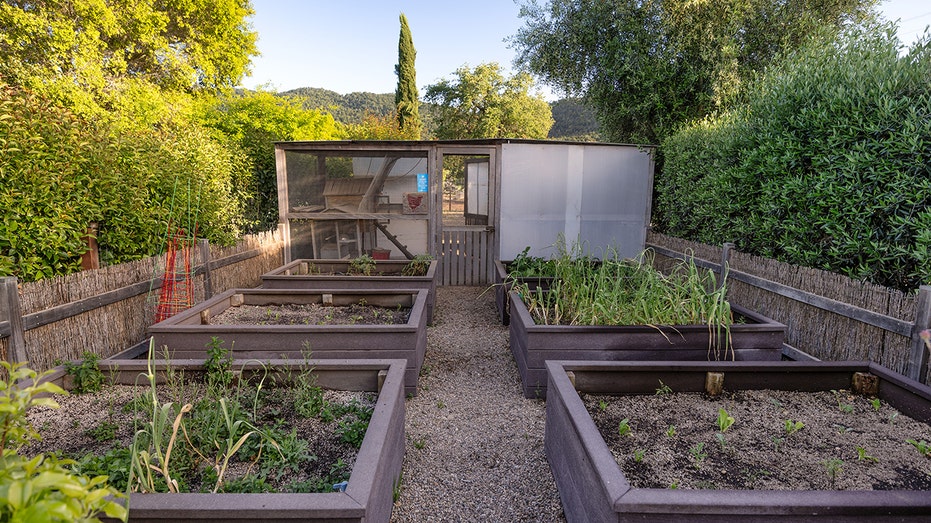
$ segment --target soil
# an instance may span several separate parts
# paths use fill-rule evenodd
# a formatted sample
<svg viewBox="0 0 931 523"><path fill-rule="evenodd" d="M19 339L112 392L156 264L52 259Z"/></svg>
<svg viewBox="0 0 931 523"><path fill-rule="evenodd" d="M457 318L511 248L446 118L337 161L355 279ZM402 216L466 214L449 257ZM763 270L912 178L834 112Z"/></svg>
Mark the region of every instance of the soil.
<svg viewBox="0 0 931 523"><path fill-rule="evenodd" d="M103 456L110 451L130 448L135 430L151 420L151 414L143 408L133 407L132 402L150 390L148 386L130 386L112 385L97 393L54 396L61 408L35 407L28 412L28 419L43 438L22 449L21 454L32 456L39 453L54 453L77 460L89 455ZM266 476L259 489L246 491L294 491L289 487L301 482L306 484L316 482L327 491L332 491L332 480L347 479L359 450L342 440L336 429L340 419L325 422L318 418L304 418L295 413L293 389L286 387L275 387L265 384L259 405L256 425L262 429L276 428L279 435L293 432L296 437L308 441L307 452L311 458L299 464L295 461L286 468L281 467ZM195 410L215 408L217 413L221 412L217 404L198 404L193 398L202 397L204 385L200 383L186 383L176 391L159 385L160 402L194 402ZM229 484L258 469L246 445L231 461L223 482ZM370 408L374 406L375 394L326 390L324 400L331 405L348 405L354 402ZM190 447L180 439L171 456L187 455L193 459L196 469L202 471L213 464L187 451ZM211 491L213 480L198 477L186 485L185 492ZM201 447L200 451L209 461L217 457L218 450ZM109 424L112 428L112 437L95 438L94 432L103 430ZM125 475L129 464L115 463L118 475ZM115 473L111 471L92 471L91 475L110 473L112 482ZM189 433L199 430L187 421L185 425ZM257 444L260 439L253 435L248 442ZM283 446L288 443L278 435L278 442ZM254 397L253 392L247 392L243 397ZM189 421L193 414L188 414L184 419ZM185 461L183 456L172 461ZM252 409L251 402L243 408Z"/></svg>
<svg viewBox="0 0 931 523"><path fill-rule="evenodd" d="M763 390L733 392L714 398L698 393L673 393L632 396L582 395L586 406L630 484L636 488L796 490L931 490L931 459L922 455L907 439L931 441L931 426L910 418L882 402L875 408L870 399L844 391L806 392ZM721 433L718 426L719 408L735 419L730 428ZM790 434L786 428L786 420L804 423L803 427ZM619 426L625 418L631 429L629 435L620 435Z"/></svg>
<svg viewBox="0 0 931 523"><path fill-rule="evenodd" d="M325 306L317 304L287 304L266 306L244 305L230 307L210 319L210 324L288 325L347 325L362 324L369 325L376 324L381 325L406 324L410 314L410 307L400 307L390 308L356 304L345 306Z"/></svg>

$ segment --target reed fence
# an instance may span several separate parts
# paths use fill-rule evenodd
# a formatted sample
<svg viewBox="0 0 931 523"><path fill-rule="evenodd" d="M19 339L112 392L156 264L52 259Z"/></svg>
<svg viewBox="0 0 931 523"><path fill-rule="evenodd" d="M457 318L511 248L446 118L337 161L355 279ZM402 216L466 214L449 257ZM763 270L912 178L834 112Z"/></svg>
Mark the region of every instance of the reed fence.
<svg viewBox="0 0 931 523"><path fill-rule="evenodd" d="M41 370L52 368L62 361L82 359L84 351L93 352L103 358L113 355L143 340L147 327L153 323L166 261L165 256L161 255L136 261L34 282L20 283L14 278L0 278L0 358L9 361L28 361L31 368ZM245 237L233 247L210 246L204 239L195 246L192 258L193 303L197 303L229 288L254 287L261 283L261 275L283 264L283 243L278 230Z"/></svg>
<svg viewBox="0 0 931 523"><path fill-rule="evenodd" d="M835 273L793 265L736 251L728 244L717 247L672 237L650 231L645 246L655 251L654 264L660 270L666 269L677 259L693 257L698 265L711 269L720 275L722 264L727 266L728 300L757 311L787 325L785 355L793 359L848 360L871 361L925 383L931 378L928 362L928 351L919 337L919 332L928 328L931 321L931 286L923 286L914 293L906 293L853 279Z"/></svg>

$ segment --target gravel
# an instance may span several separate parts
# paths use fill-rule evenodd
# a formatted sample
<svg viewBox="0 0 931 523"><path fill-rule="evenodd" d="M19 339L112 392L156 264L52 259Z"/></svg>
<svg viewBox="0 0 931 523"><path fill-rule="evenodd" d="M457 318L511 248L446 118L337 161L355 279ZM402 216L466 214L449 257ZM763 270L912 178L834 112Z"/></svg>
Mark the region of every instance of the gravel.
<svg viewBox="0 0 931 523"><path fill-rule="evenodd" d="M392 514L391 522L491 521L500 522L560 522L565 520L555 483L544 453L545 405L543 401L525 399L521 393L519 373L508 346L508 329L497 322L493 292L481 287L438 287L434 324L428 331L428 345L417 397L408 398L406 404L406 450L400 495Z"/></svg>

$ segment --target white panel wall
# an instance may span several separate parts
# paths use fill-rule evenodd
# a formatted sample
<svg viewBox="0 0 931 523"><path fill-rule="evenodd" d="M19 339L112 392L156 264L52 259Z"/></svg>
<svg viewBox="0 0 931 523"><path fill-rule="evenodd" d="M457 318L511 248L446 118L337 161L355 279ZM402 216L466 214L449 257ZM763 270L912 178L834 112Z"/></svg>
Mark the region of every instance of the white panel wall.
<svg viewBox="0 0 931 523"><path fill-rule="evenodd" d="M583 241L589 253L599 256L608 248L615 247L621 256L634 257L642 251L649 217L652 192L652 161L648 153L634 146L507 143L502 146L500 249L500 259L511 260L527 246L531 247L530 255L548 257L553 253L552 247L561 232L568 242Z"/></svg>

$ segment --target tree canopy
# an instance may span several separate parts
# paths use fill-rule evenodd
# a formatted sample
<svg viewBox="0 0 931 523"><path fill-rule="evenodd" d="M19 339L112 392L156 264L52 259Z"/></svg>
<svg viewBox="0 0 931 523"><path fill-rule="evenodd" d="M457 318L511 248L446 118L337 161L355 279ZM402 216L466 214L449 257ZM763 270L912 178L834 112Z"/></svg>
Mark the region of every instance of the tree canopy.
<svg viewBox="0 0 931 523"><path fill-rule="evenodd" d="M247 70L251 56L256 54L256 34L248 25L246 18L253 13L249 0L188 0L181 2L165 2L129 0L50 0L41 2L9 0L0 4L0 75L8 83L43 91L47 84L61 90L59 97L80 96L81 91L95 92L105 88L111 79L119 77L142 79L164 88L186 90L200 88L230 88L236 85Z"/></svg>
<svg viewBox="0 0 931 523"><path fill-rule="evenodd" d="M525 24L510 41L519 53L517 62L552 86L570 96L582 96L595 112L608 139L616 141L658 143L681 123L701 117L730 104L756 72L761 71L779 55L798 47L810 36L827 27L836 29L848 22L869 16L877 0L549 0L542 6L535 0L522 1L519 13Z"/></svg>
<svg viewBox="0 0 931 523"><path fill-rule="evenodd" d="M437 83L427 87L425 99L435 104L435 136L439 139L513 138L545 138L553 124L551 109L540 93L532 94L533 80L529 74L521 72L507 78L502 74L500 64L487 62L472 69L465 65L457 70L453 80L442 79Z"/></svg>

